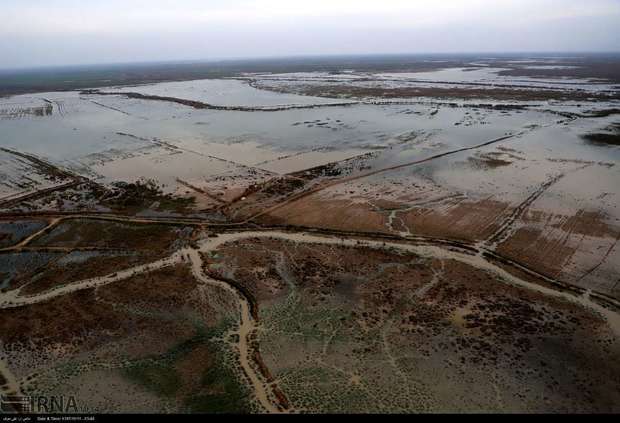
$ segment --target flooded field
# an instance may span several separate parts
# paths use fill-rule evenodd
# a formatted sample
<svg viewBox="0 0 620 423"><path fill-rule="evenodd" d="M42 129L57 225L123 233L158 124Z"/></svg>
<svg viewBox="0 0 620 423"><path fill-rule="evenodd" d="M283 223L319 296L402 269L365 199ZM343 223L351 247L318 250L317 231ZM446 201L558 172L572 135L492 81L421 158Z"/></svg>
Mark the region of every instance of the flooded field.
<svg viewBox="0 0 620 423"><path fill-rule="evenodd" d="M477 412L620 412L620 87L616 67L573 58L479 58L421 62L402 67L342 65L328 69L250 70L218 78L102 86L0 97L0 309L0 390L5 393L73 395L89 411L272 412Z"/></svg>

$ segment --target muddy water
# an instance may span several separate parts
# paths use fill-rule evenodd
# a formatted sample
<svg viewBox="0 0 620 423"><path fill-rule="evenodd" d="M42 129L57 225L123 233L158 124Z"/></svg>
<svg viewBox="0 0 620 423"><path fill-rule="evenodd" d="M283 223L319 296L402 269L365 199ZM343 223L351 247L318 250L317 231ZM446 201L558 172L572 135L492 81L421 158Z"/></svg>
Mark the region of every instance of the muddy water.
<svg viewBox="0 0 620 423"><path fill-rule="evenodd" d="M330 99L289 94L282 94L256 89L239 80L229 79L222 80L214 79L207 80L200 80L177 82L171 82L118 88L113 91L128 92L135 92L143 94L188 99L220 106L236 106L240 105L257 107L264 106L298 105L339 103L343 101Z"/></svg>
<svg viewBox="0 0 620 423"><path fill-rule="evenodd" d="M554 117L540 112L503 113L484 110L451 108L426 105L367 105L272 112L251 112L198 110L168 102L139 100L113 96L82 95L70 92L19 96L0 100L0 109L3 102L27 105L43 96L54 102L53 115L42 117L30 116L0 120L0 145L36 154L82 174L108 182L114 179L134 180L138 177L152 177L168 184L179 174L184 179L198 180L211 177L225 170L213 157L245 166L252 166L278 173L293 172L373 151L382 151L379 166L398 163L453 147L470 145L511 132L517 132L527 125L549 123ZM231 90L230 102L238 105L267 104L289 104L292 99L285 95L255 89L239 81L212 80L182 83L182 88L161 84L140 88L149 91L180 95L184 97L215 95L214 103Z"/></svg>
<svg viewBox="0 0 620 423"><path fill-rule="evenodd" d="M488 84L492 86L501 85L508 85L524 88L565 89L579 89L593 92L608 91L613 89L614 85L602 82L595 82L589 79L567 78L536 78L521 76L516 77L497 75L502 71L511 69L506 68L486 67L468 67L464 68L451 68L428 72L392 73L376 74L380 78L390 80L427 82L434 83L433 87L442 82L464 84L462 83ZM527 68L550 69L549 65L540 67L525 67ZM558 68L556 65L550 68Z"/></svg>
<svg viewBox="0 0 620 423"><path fill-rule="evenodd" d="M18 243L9 247L5 247L4 250L17 250L22 247L27 245L33 240L39 237L45 233L52 228L58 225L62 220L62 218L53 218L46 226L33 233L26 237ZM4 249L0 249L1 252Z"/></svg>
<svg viewBox="0 0 620 423"><path fill-rule="evenodd" d="M14 200L21 196L26 195L40 189L56 187L64 184L68 181L63 179L57 180L53 180L40 169L22 158L8 152L0 150L0 204ZM0 142L0 148L3 146ZM2 136L0 133L0 140Z"/></svg>
<svg viewBox="0 0 620 423"><path fill-rule="evenodd" d="M36 232L45 226L46 226L45 222L34 220L31 221L25 220L21 221L8 223L4 222L0 222L0 238L2 235L7 236L7 238L0 240L0 248L6 247L27 237L31 234Z"/></svg>
<svg viewBox="0 0 620 423"><path fill-rule="evenodd" d="M388 72L371 74L358 72L336 75L317 72L313 73L302 73L263 75L256 76L259 85L277 88L292 88L297 84L310 85L339 85L348 84L365 87L375 87L379 86L392 88L405 87L423 87L448 88L456 86L479 89L505 86L523 89L533 89L578 90L596 93L604 91L614 91L615 85L602 81L585 78L577 78L549 77L545 78L521 76L507 76L498 74L512 68L495 67L482 63L473 63L466 67L452 67L431 71L409 72ZM525 66L526 69L565 69L570 67L547 65L549 66Z"/></svg>
<svg viewBox="0 0 620 423"><path fill-rule="evenodd" d="M0 99L0 109L17 109L45 103L44 98L53 103L53 114L44 116L25 115L0 120L0 145L36 154L71 170L104 183L120 180L133 181L142 178L152 178L165 185L165 192L177 193L186 191L177 178L203 189L221 175L247 175L240 178L241 185L256 182L246 174L248 169L266 176L290 173L370 153L375 157L364 163L365 170L374 170L411 162L443 152L473 145L508 134L524 132L541 133L539 137L519 137L515 141L529 146L524 155L527 160L547 154L549 139L556 143L553 147L554 154L562 158L599 161L617 155L618 149L606 151L576 141L581 133L592 130L594 124L584 124L584 119L564 127L557 115L534 110L501 111L475 107L457 108L439 104L381 105L361 104L352 106L271 112L248 112L194 109L174 103L133 99L117 96L82 95L75 92L39 94ZM179 97L239 106L297 104L315 104L316 99L258 90L239 80L207 80L128 87L124 90ZM465 167L454 169L454 161L442 160L434 164L434 174L456 188L466 190L476 185L499 192L507 187L507 195L529 185L534 174L544 172L542 167L531 166L526 173L521 165L514 174L500 169L496 173L502 183L488 182L493 173L471 172ZM6 177L9 183L18 183L24 175L14 172ZM617 180L617 175L610 173L605 179L608 185ZM473 78L477 73L452 70ZM520 187L512 189L512 180L518 181ZM604 124L614 121L610 119L594 121ZM481 73L493 77L488 69ZM543 132L540 128L553 128ZM317 99L327 103L332 100Z"/></svg>

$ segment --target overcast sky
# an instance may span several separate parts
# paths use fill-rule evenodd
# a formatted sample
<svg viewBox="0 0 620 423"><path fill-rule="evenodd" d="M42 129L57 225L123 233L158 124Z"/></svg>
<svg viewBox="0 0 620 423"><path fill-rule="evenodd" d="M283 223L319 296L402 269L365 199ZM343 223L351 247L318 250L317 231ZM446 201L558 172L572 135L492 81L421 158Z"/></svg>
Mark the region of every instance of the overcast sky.
<svg viewBox="0 0 620 423"><path fill-rule="evenodd" d="M295 0L0 0L0 68L73 64L233 58L321 54L467 52L561 51L620 51L620 0Z"/></svg>

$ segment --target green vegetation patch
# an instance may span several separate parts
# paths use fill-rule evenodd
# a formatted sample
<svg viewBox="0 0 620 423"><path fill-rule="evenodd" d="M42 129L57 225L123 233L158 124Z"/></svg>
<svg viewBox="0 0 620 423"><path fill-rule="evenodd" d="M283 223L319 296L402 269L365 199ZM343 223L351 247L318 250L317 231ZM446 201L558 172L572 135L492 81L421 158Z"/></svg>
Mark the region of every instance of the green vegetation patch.
<svg viewBox="0 0 620 423"><path fill-rule="evenodd" d="M186 235L180 227L162 224L141 224L123 223L85 219L78 219L61 223L46 235L34 241L32 245L43 246L53 246L76 247L86 246L91 247L111 247L121 249L143 249L147 246L150 251L164 251L177 241Z"/></svg>
<svg viewBox="0 0 620 423"><path fill-rule="evenodd" d="M131 364L123 370L123 374L126 378L165 399L170 400L178 399L187 413L246 413L250 411L249 391L240 382L232 368L229 357L222 344L221 337L230 325L226 323L207 331L200 329L195 336L176 345L164 354L143 359ZM178 368L179 363L197 349L206 347L212 359L202 371L199 383L187 390L187 384Z"/></svg>
<svg viewBox="0 0 620 423"><path fill-rule="evenodd" d="M620 146L620 123L615 123L605 128L603 132L594 133L590 133L582 135L582 139L583 139L590 144L600 146Z"/></svg>
<svg viewBox="0 0 620 423"><path fill-rule="evenodd" d="M181 385L181 380L175 369L166 363L139 363L128 368L124 369L124 375L135 383L144 387L158 395L166 397L172 397L178 392Z"/></svg>
<svg viewBox="0 0 620 423"><path fill-rule="evenodd" d="M113 189L114 193L108 199L104 201L104 204L112 208L135 212L152 207L156 210L183 213L190 212L195 204L195 198L183 198L164 193L154 180L145 180L133 183L119 182L113 184Z"/></svg>
<svg viewBox="0 0 620 423"><path fill-rule="evenodd" d="M202 378L200 390L186 399L185 404L189 411L193 413L249 413L248 394L247 390L238 381L236 376L220 358L216 362L214 366L206 370Z"/></svg>

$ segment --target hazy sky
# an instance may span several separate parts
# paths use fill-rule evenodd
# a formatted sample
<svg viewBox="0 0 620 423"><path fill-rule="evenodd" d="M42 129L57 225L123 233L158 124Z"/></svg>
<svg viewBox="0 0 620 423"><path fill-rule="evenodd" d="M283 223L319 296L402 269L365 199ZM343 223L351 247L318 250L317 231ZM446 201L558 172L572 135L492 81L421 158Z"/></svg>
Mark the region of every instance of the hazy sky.
<svg viewBox="0 0 620 423"><path fill-rule="evenodd" d="M186 60L318 54L549 51L620 51L620 0L294 0L0 0L0 68L48 65L173 60Z"/></svg>

